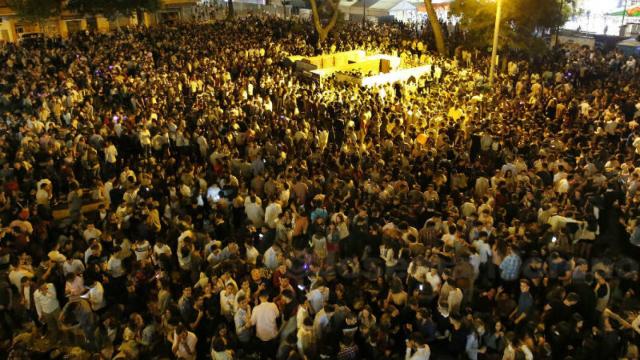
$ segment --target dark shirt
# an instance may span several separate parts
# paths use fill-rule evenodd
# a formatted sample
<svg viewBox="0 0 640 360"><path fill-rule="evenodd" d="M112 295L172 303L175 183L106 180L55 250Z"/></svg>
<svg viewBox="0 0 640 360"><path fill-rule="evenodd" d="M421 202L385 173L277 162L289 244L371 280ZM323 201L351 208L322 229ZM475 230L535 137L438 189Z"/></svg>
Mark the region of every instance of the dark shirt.
<svg viewBox="0 0 640 360"><path fill-rule="evenodd" d="M462 327L456 330L455 328L451 328L451 336L449 344L449 352L452 354L463 354L465 351L467 338L470 332L466 329Z"/></svg>
<svg viewBox="0 0 640 360"><path fill-rule="evenodd" d="M527 314L529 313L534 303L532 295L528 292L524 293L521 293L518 300L518 314L523 314L521 313Z"/></svg>
<svg viewBox="0 0 640 360"><path fill-rule="evenodd" d="M579 300L575 307L576 307L576 311L582 315L585 321L585 325L593 325L593 322L596 304L596 298L595 294L593 290L588 284L584 283L572 284L567 291L574 292L579 296Z"/></svg>
<svg viewBox="0 0 640 360"><path fill-rule="evenodd" d="M548 304L552 307L545 315L545 328L550 329L552 325L556 324L562 321L568 321L573 313L572 307L568 306L563 302L558 300L554 300Z"/></svg>

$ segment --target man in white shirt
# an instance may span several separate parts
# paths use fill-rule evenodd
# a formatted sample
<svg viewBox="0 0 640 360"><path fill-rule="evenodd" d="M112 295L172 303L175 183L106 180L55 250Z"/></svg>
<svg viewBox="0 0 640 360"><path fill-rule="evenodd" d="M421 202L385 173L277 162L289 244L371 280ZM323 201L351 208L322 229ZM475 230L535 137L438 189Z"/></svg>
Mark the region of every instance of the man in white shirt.
<svg viewBox="0 0 640 360"><path fill-rule="evenodd" d="M481 231L478 240L473 241L472 245L476 248L480 257L480 263L483 264L487 263L488 259L492 254L490 245L485 242L488 236L488 235L485 231Z"/></svg>
<svg viewBox="0 0 640 360"><path fill-rule="evenodd" d="M281 251L280 247L274 243L266 250L263 256L263 261L266 267L274 272L279 265L279 254Z"/></svg>
<svg viewBox="0 0 640 360"><path fill-rule="evenodd" d="M145 260L150 256L151 252L151 246L148 240L144 239L139 239L134 243L133 248L136 256L136 260L139 261Z"/></svg>
<svg viewBox="0 0 640 360"><path fill-rule="evenodd" d="M123 263L123 260L125 257L124 253L121 249L120 251L113 253L110 257L107 264L108 271L112 278L120 278L126 274Z"/></svg>
<svg viewBox="0 0 640 360"><path fill-rule="evenodd" d="M261 227L264 221L265 213L261 205L260 199L256 195L251 195L245 199L245 212L247 216L254 226L257 228Z"/></svg>
<svg viewBox="0 0 640 360"><path fill-rule="evenodd" d="M22 267L19 267L15 268L9 272L9 280L12 285L17 289L21 289L22 279L25 277L32 278L34 277L34 273L28 269Z"/></svg>
<svg viewBox="0 0 640 360"><path fill-rule="evenodd" d="M112 142L108 141L107 141L105 145L104 153L105 161L109 164L115 166L115 164L117 160L118 153L117 149Z"/></svg>
<svg viewBox="0 0 640 360"><path fill-rule="evenodd" d="M260 348L264 351L262 353L268 356L274 356L278 345L277 339L279 330L276 322L280 314L276 305L269 301L269 294L267 290L262 290L259 295L260 304L254 308L251 317L251 324L256 326L256 336L260 339L262 343Z"/></svg>
<svg viewBox="0 0 640 360"><path fill-rule="evenodd" d="M52 187L51 183L47 178L38 182L36 196L36 202L38 205L42 205L49 208L51 199L53 198L52 191Z"/></svg>
<svg viewBox="0 0 640 360"><path fill-rule="evenodd" d="M141 127L138 132L138 136L140 144L146 155L149 151L151 146L151 136L150 132L146 127L142 126Z"/></svg>
<svg viewBox="0 0 640 360"><path fill-rule="evenodd" d="M195 360L197 356L196 345L198 340L196 335L188 330L183 326L179 325L174 332L172 343L172 351L177 359Z"/></svg>
<svg viewBox="0 0 640 360"><path fill-rule="evenodd" d="M153 248L152 254L152 258L153 262L157 265L159 260L163 255L166 256L170 257L172 255L172 251L170 247L166 244L164 242L162 239L158 239L154 245Z"/></svg>
<svg viewBox="0 0 640 360"><path fill-rule="evenodd" d="M279 215L282 213L282 209L278 201L279 200L272 200L270 204L266 207L265 212L265 222L267 226L271 229L275 229L276 227Z"/></svg>
<svg viewBox="0 0 640 360"><path fill-rule="evenodd" d="M335 311L335 307L331 304L327 304L319 311L315 315L313 326L313 332L318 340L321 341L323 337L329 329L330 320L333 315Z"/></svg>
<svg viewBox="0 0 640 360"><path fill-rule="evenodd" d="M89 280L90 285L88 293L87 292L89 302L90 302L92 310L95 312L103 309L106 305L106 300L104 297L104 289L101 283L96 279Z"/></svg>
<svg viewBox="0 0 640 360"><path fill-rule="evenodd" d="M237 309L236 296L237 290L233 282L228 281L225 285L225 289L220 292L220 300L221 314L230 320L233 319L233 315Z"/></svg>
<svg viewBox="0 0 640 360"><path fill-rule="evenodd" d="M91 243L91 240L99 238L102 234L102 231L96 228L94 224L88 224L86 229L83 232L83 236L85 240L87 243Z"/></svg>
<svg viewBox="0 0 640 360"><path fill-rule="evenodd" d="M68 274L73 273L78 274L84 272L85 268L85 267L81 260L73 257L69 256L62 266L63 268L63 275L66 277Z"/></svg>
<svg viewBox="0 0 640 360"><path fill-rule="evenodd" d="M324 286L321 282L315 283L315 288L309 292L306 296L307 299L312 308L316 313L320 311L325 305L329 298L330 291L328 287Z"/></svg>
<svg viewBox="0 0 640 360"><path fill-rule="evenodd" d="M60 312L60 308L54 285L50 283L43 283L34 293L34 301L36 310L39 320L47 325L47 336L55 342L58 338L59 330L58 323L58 319Z"/></svg>

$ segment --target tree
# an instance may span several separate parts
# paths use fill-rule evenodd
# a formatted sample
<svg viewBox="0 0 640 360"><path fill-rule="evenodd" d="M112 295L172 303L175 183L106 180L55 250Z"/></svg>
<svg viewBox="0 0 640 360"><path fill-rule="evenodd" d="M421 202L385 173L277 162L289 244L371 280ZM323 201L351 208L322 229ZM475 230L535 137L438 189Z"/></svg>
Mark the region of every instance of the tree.
<svg viewBox="0 0 640 360"><path fill-rule="evenodd" d="M45 32L44 25L48 18L57 18L62 13L62 5L61 1L55 0L9 0L7 3L9 7L15 11L18 17L26 22L40 25L40 31Z"/></svg>
<svg viewBox="0 0 640 360"><path fill-rule="evenodd" d="M228 19L232 19L234 17L235 13L234 9L233 0L227 0L227 6L228 10L227 17Z"/></svg>
<svg viewBox="0 0 640 360"><path fill-rule="evenodd" d="M446 55L446 50L444 38L441 25L438 18L433 5L432 0L424 0L425 7L432 30L434 34L435 41L437 50L439 54L443 56Z"/></svg>
<svg viewBox="0 0 640 360"><path fill-rule="evenodd" d="M339 0L325 0L320 8L318 5L317 0L310 0L312 9L313 23L318 36L318 47L325 41L329 33L336 25L340 12L338 8ZM328 16L328 20L325 25L321 19Z"/></svg>
<svg viewBox="0 0 640 360"><path fill-rule="evenodd" d="M531 54L543 52L546 48L543 36L551 33L555 28L564 24L569 13L566 8L570 6L571 1L564 1L564 8L561 0L504 0L501 19L500 42L501 46L509 46L509 48ZM479 49L487 49L492 45L493 27L495 22L496 2L489 0L454 0L451 6L451 11L453 15L460 17L460 27L464 34L466 44Z"/></svg>

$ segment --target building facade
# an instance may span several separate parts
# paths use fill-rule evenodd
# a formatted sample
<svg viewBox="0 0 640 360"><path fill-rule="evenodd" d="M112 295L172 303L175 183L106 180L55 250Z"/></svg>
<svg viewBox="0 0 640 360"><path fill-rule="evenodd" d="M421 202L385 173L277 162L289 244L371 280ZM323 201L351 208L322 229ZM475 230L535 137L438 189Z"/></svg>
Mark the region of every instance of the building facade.
<svg viewBox="0 0 640 360"><path fill-rule="evenodd" d="M160 9L152 13L142 11L138 11L130 16L122 16L115 19L109 19L103 16L85 16L66 11L59 17L50 19L41 24L28 23L20 19L8 5L6 0L0 0L0 42L16 42L29 34L42 34L48 37L54 37L58 36L65 37L74 32L88 30L92 31L105 32L122 27L140 25L153 26L159 23L169 23L179 21L188 21L192 19L198 0L162 0Z"/></svg>

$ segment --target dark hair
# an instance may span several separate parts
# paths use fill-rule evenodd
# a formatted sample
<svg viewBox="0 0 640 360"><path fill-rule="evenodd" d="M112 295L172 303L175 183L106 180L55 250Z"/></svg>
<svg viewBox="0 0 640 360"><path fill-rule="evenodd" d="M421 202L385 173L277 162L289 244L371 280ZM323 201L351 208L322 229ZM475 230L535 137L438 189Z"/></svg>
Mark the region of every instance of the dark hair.
<svg viewBox="0 0 640 360"><path fill-rule="evenodd" d="M308 326L313 326L313 320L309 317L305 317L303 321L303 325Z"/></svg>
<svg viewBox="0 0 640 360"><path fill-rule="evenodd" d="M579 302L579 297L576 293L572 292L568 294L566 298L568 301L575 302Z"/></svg>
<svg viewBox="0 0 640 360"><path fill-rule="evenodd" d="M293 299L295 295L294 295L293 291L289 289L285 289L282 293L283 296L289 298L289 299Z"/></svg>
<svg viewBox="0 0 640 360"><path fill-rule="evenodd" d="M190 251L189 247L187 246L183 246L180 250L182 256L185 257L189 255Z"/></svg>
<svg viewBox="0 0 640 360"><path fill-rule="evenodd" d="M584 279L585 283L591 285L593 283L594 279L594 277L592 273L586 273Z"/></svg>
<svg viewBox="0 0 640 360"><path fill-rule="evenodd" d="M224 351L226 348L225 343L223 339L219 337L215 337L213 341L212 342L212 347L214 351L219 352Z"/></svg>

